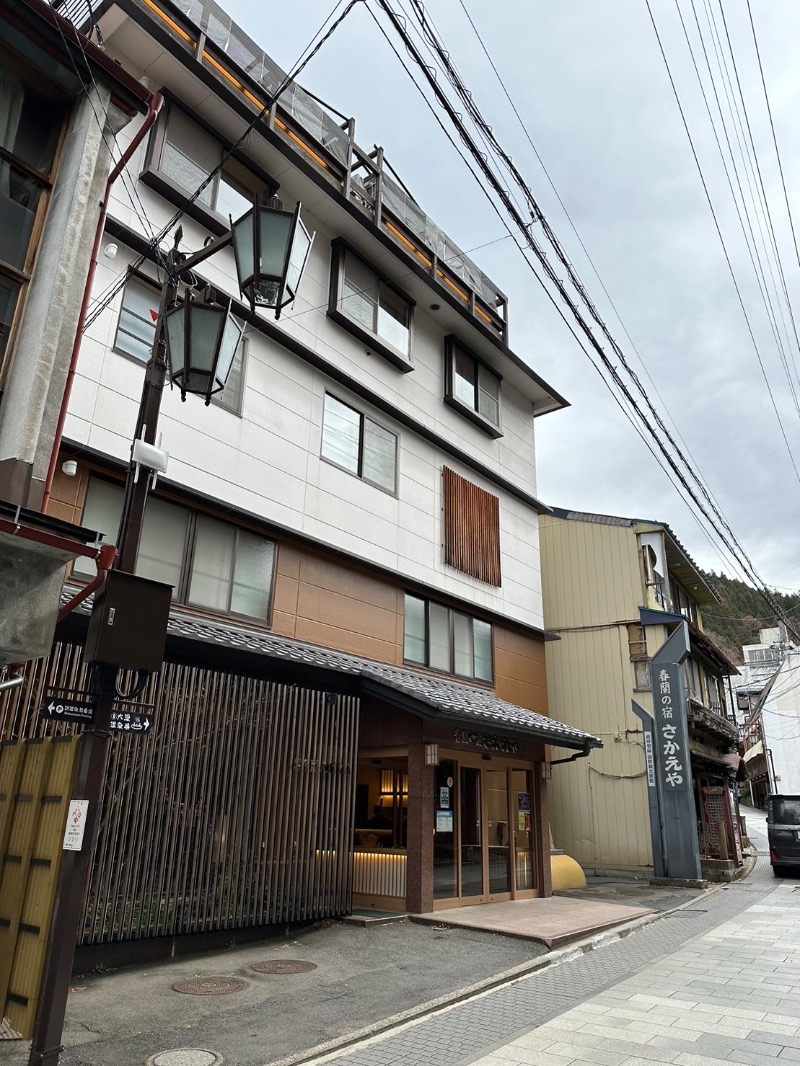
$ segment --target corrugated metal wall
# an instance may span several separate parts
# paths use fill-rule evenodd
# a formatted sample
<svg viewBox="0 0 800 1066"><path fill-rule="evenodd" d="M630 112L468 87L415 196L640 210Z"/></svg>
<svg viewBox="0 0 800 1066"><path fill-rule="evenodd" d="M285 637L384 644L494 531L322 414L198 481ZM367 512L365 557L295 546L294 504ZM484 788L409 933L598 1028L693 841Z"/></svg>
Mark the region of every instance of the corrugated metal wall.
<svg viewBox="0 0 800 1066"><path fill-rule="evenodd" d="M141 699L155 704L154 725L148 736L121 734L114 736L107 777L106 803L93 868L81 943L95 943L243 927L342 914L349 910L352 884L352 830L359 699L168 661ZM7 694L0 704L0 737L63 732L71 727L38 722L37 709L47 686L86 688L77 645L57 645L51 658L35 665L23 687Z"/></svg>
<svg viewBox="0 0 800 1066"><path fill-rule="evenodd" d="M548 687L551 714L557 719L602 736L604 748L573 764L555 767L548 787L554 842L587 869L646 872L653 862L647 800L643 742L639 723L630 710L632 696L649 709L653 704L650 692L634 692L634 668L630 658L629 634L625 622L636 620L644 597L636 534L633 528L541 517L542 560L545 598L545 626L558 632L560 639L546 644Z"/></svg>

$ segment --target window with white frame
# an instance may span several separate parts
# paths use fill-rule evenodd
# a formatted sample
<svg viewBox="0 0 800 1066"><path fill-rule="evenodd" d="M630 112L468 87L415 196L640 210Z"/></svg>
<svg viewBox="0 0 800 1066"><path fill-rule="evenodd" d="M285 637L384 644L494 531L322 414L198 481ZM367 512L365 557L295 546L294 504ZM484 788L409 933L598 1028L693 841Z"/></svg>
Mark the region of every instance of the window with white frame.
<svg viewBox="0 0 800 1066"><path fill-rule="evenodd" d="M324 403L321 456L326 460L374 486L390 493L396 493L397 461L397 435L355 408L326 392Z"/></svg>
<svg viewBox="0 0 800 1066"><path fill-rule="evenodd" d="M492 627L489 623L438 603L406 594L404 616L404 658L406 662L422 665L441 672L489 683L493 681Z"/></svg>
<svg viewBox="0 0 800 1066"><path fill-rule="evenodd" d="M414 303L398 288L380 274L340 239L332 242L331 282L328 315L402 370L411 370L412 331Z"/></svg>
<svg viewBox="0 0 800 1066"><path fill-rule="evenodd" d="M272 540L169 501L152 496L147 503L135 571L138 575L173 585L175 602L219 612L244 616L265 621L269 619L277 544ZM82 522L88 528L104 532L108 542L115 542L122 508L123 490L119 486L98 478L92 478L89 483ZM78 559L74 565L74 573L85 578L94 577L94 567L90 560Z"/></svg>
<svg viewBox="0 0 800 1066"><path fill-rule="evenodd" d="M156 286L138 275L132 274L125 284L114 344L115 350L146 364L150 358L155 337L160 295ZM244 382L247 342L243 336L238 348L224 389L211 396L211 402L236 414L241 414Z"/></svg>
<svg viewBox="0 0 800 1066"><path fill-rule="evenodd" d="M445 402L465 415L491 436L496 438L502 436L500 425L500 395L501 377L466 349L454 336L450 335L445 340Z"/></svg>

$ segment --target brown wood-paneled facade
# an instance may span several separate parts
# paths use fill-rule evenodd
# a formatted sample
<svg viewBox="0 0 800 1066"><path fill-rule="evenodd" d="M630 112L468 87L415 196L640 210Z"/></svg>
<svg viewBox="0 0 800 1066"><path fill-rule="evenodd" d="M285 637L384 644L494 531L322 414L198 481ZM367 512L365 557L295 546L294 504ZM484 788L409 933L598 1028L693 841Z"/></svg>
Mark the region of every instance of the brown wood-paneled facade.
<svg viewBox="0 0 800 1066"><path fill-rule="evenodd" d="M97 854L82 935L84 945L176 938L347 913L352 906L419 912L501 898L550 895L549 836L544 744L481 724L468 728L425 717L402 702L365 692L356 697L347 676L321 678L301 668L293 680L291 664L250 654L246 662L217 648L211 661L202 645L172 642L161 674L153 678L146 699L155 705L153 733L145 737L114 737L109 778L109 816ZM245 519L241 523L275 539L277 546L271 613L267 624L252 623L253 634L270 634L400 667L404 666L404 583L399 579ZM0 739L72 731L73 727L40 721L37 711L48 686L84 690L87 676L80 660L80 627L73 619L71 632L32 673L25 688L0 699ZM493 625L494 686L477 685L522 708L546 714L547 702L543 636L488 616ZM89 479L98 472L81 462L74 478L59 473L54 487L52 515L81 525ZM372 806L395 806L393 831L358 825L358 787L365 788L367 817ZM477 797L476 819L488 827L478 844L466 843L466 781ZM468 889L466 854L485 881L479 897ZM439 868L445 851L453 867L452 890L443 893ZM175 616L223 621L226 617L179 606ZM146 811L153 830L130 824L132 811ZM498 891L497 864L505 862L506 881ZM443 846L440 830L450 816L452 830ZM115 873L124 853L127 882ZM336 828L335 842L324 836L326 824ZM286 843L294 839L307 841L298 851Z"/></svg>
<svg viewBox="0 0 800 1066"><path fill-rule="evenodd" d="M404 664L404 585L399 578L367 569L331 553L256 525L254 529L274 535L278 545L270 625L263 627L275 634L398 666ZM487 617L493 624L494 690L499 698L544 715L548 713L544 642L542 636L530 630ZM55 481L50 512L53 516L80 525L83 520L83 506L92 469L80 462L76 476L68 477L59 471ZM453 605L469 612L470 608L454 600Z"/></svg>

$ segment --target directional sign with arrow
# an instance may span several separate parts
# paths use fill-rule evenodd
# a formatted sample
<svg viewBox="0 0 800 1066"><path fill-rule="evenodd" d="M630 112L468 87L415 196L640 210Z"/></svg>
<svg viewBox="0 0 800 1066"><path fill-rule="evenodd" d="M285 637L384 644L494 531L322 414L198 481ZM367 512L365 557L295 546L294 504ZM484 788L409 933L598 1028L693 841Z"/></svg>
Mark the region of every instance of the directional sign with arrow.
<svg viewBox="0 0 800 1066"><path fill-rule="evenodd" d="M84 724L90 724L94 721L95 704L57 697L50 697L44 701L40 708L40 714L44 719Z"/></svg>
<svg viewBox="0 0 800 1066"><path fill-rule="evenodd" d="M110 726L113 731L118 731L128 733L133 733L142 735L148 733L151 727L151 719L149 715L137 712L132 712L112 711Z"/></svg>

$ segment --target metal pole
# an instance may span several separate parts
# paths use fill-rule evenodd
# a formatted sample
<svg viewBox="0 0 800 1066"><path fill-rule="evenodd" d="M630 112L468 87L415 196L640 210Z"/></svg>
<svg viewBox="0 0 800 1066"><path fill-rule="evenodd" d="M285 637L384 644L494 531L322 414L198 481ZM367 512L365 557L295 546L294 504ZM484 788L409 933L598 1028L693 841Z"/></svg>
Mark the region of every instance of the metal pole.
<svg viewBox="0 0 800 1066"><path fill-rule="evenodd" d="M99 664L93 671L91 689L96 701L93 725L83 734L78 772L70 798L89 800L84 842L81 851L63 853L28 1066L47 1066L58 1063L63 1046L61 1041L76 944L80 935L80 922L101 818L106 769L111 739L111 717L116 695L117 667ZM134 439L144 438L148 443L155 443L162 395L167 372L165 325L166 311L176 301L180 276L232 242L232 235L228 232L187 258L176 250L183 233L179 227L167 261L167 276L162 287L156 333L150 359L147 365ZM136 472L131 458L128 470L118 540L118 555L113 567L131 574L134 570L140 542L149 484L149 472Z"/></svg>
<svg viewBox="0 0 800 1066"><path fill-rule="evenodd" d="M117 667L102 665L93 670L91 688L96 701L93 725L83 734L78 770L70 798L88 800L88 812L83 845L80 851L65 851L62 857L44 971L28 1066L50 1066L57 1063L64 1048L61 1041L76 944L80 936L80 924L100 823L105 779L111 736L111 717L116 695ZM170 253L166 277L162 290L154 345L147 366L134 439L139 438L145 429L145 439L154 443L167 367L164 314L177 295L177 275L174 267L179 254L173 249ZM115 568L132 573L136 563L150 476L143 472L137 479L132 461L128 469Z"/></svg>

